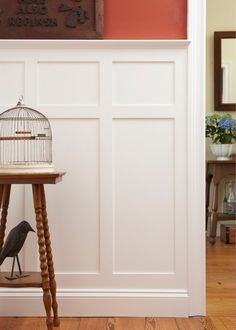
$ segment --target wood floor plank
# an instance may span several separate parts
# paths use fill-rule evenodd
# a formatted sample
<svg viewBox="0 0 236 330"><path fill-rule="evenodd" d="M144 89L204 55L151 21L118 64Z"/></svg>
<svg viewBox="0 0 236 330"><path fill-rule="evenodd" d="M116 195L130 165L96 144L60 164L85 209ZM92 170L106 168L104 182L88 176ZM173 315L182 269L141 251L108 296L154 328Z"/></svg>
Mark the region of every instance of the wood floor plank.
<svg viewBox="0 0 236 330"><path fill-rule="evenodd" d="M46 325L46 321L45 318L24 318L14 317L16 318L12 318L11 321L6 329L6 330L30 330L34 329L41 330L45 330ZM5 330L5 328L3 328L4 330ZM1 326L0 328L1 330Z"/></svg>
<svg viewBox="0 0 236 330"><path fill-rule="evenodd" d="M145 328L145 317L135 318L123 317L125 318L115 318L115 330L144 330Z"/></svg>
<svg viewBox="0 0 236 330"><path fill-rule="evenodd" d="M102 317L100 318L96 317L92 317L90 318L81 318L80 321L79 330L108 330L112 329L108 327L110 327L110 320L111 319Z"/></svg>
<svg viewBox="0 0 236 330"><path fill-rule="evenodd" d="M61 319L61 321L60 328L56 328L56 327L53 329L64 330L80 330L80 325L81 319L79 318L65 318Z"/></svg>
<svg viewBox="0 0 236 330"><path fill-rule="evenodd" d="M175 320L175 318L146 318L145 330L178 330L177 324Z"/></svg>
<svg viewBox="0 0 236 330"><path fill-rule="evenodd" d="M210 318L212 323L212 324L214 328L214 330L228 330L226 326L224 325L223 321L224 320L218 317L212 317Z"/></svg>
<svg viewBox="0 0 236 330"><path fill-rule="evenodd" d="M9 329L10 327L10 323L12 320L13 319L2 317L4 318L0 318L0 329Z"/></svg>
<svg viewBox="0 0 236 330"><path fill-rule="evenodd" d="M214 326L213 325L210 317L206 317L205 320L205 325L204 323L205 327L204 329L209 330L215 330Z"/></svg>
<svg viewBox="0 0 236 330"><path fill-rule="evenodd" d="M222 316L227 317L234 317L236 309L236 265L235 261L236 257L236 245L230 244L224 244L218 240L214 246L208 243L207 242L206 274L207 314L209 316L213 316L218 317Z"/></svg>
<svg viewBox="0 0 236 330"><path fill-rule="evenodd" d="M235 330L236 328L236 317L222 317L220 318L221 320L224 324L228 330Z"/></svg>
<svg viewBox="0 0 236 330"><path fill-rule="evenodd" d="M152 317L149 317L145 318L145 330L155 330L159 329L157 323L157 318Z"/></svg>
<svg viewBox="0 0 236 330"><path fill-rule="evenodd" d="M107 325L107 329L105 330L115 330L115 319L113 318L108 318Z"/></svg>
<svg viewBox="0 0 236 330"><path fill-rule="evenodd" d="M178 329L185 330L199 330L206 329L206 319L203 317L192 317L190 318L176 318L176 321Z"/></svg>
<svg viewBox="0 0 236 330"><path fill-rule="evenodd" d="M217 296L219 297L207 299L207 315L211 316L226 317L234 317L236 313L236 302L234 298L221 297Z"/></svg>
<svg viewBox="0 0 236 330"><path fill-rule="evenodd" d="M61 324L59 330L137 330L208 330L236 330L236 317L210 317L172 318L127 318L61 318ZM45 318L0 318L0 330L46 330L45 322Z"/></svg>

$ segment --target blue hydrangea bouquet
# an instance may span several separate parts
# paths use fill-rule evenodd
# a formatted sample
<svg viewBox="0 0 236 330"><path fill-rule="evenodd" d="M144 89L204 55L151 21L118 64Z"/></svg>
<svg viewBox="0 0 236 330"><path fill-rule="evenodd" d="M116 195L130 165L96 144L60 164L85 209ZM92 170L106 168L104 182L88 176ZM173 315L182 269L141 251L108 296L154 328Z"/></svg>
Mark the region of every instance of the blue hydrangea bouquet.
<svg viewBox="0 0 236 330"><path fill-rule="evenodd" d="M206 128L206 136L207 138L211 138L213 144L231 144L235 143L236 139L236 120L232 118L233 117L229 114L225 114L221 115L219 114L215 114L210 116L206 116L205 120Z"/></svg>

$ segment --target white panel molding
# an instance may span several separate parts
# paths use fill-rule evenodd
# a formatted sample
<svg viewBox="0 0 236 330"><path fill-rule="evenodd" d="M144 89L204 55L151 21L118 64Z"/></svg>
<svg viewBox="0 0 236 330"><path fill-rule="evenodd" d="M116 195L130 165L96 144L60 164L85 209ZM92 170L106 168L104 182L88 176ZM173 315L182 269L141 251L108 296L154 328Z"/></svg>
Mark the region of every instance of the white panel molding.
<svg viewBox="0 0 236 330"><path fill-rule="evenodd" d="M176 239L175 228L176 215L175 204L175 139L179 139L175 135L174 120L152 119L120 119L113 121L113 252L113 274L153 275L168 274L173 274L175 266L175 243ZM163 248L167 254L161 253Z"/></svg>
<svg viewBox="0 0 236 330"><path fill-rule="evenodd" d="M70 60L58 61L37 61L37 106L44 106L46 107L51 106L55 107L62 106L65 108L71 107L89 107L93 108L98 106L100 102L99 99L100 93L99 88L100 74L99 61L92 61L84 60L74 61ZM44 86L48 79L51 79L50 84L56 88L51 90ZM66 86L70 86L68 98L73 100L69 102L62 99L66 97L63 95L68 93ZM46 94L46 98L50 99L47 101L40 101L40 94ZM82 96L84 100L77 102L73 101L74 98ZM88 100L89 94L93 94L94 101ZM51 74L50 69L54 71L54 75ZM58 70L60 67L60 73L58 74ZM57 88L56 86L59 82L61 81ZM55 101L51 100L53 97Z"/></svg>
<svg viewBox="0 0 236 330"><path fill-rule="evenodd" d="M25 90L23 95L25 104L31 105L31 106L35 108L35 101L37 97L37 87L36 89L37 83L37 64L35 59L31 58L27 59L25 59Z"/></svg>
<svg viewBox="0 0 236 330"><path fill-rule="evenodd" d="M141 275L150 275L148 276L153 275L175 275L175 274L174 270L173 272L169 271L161 271L153 272L155 271L151 272L151 271L149 272L145 271L147 272L136 271L138 272L132 271L134 272L130 271L131 272L127 271L113 271L113 275L136 275L134 276ZM175 263L174 261L173 264Z"/></svg>
<svg viewBox="0 0 236 330"><path fill-rule="evenodd" d="M197 72L201 54L194 48L195 40L151 41L63 40L0 40L0 59L5 58L11 61L23 61L25 66L25 92L27 104L38 109L51 119L57 119L62 122L61 131L62 137L71 129L70 120L75 119L89 119L98 120L99 156L95 164L89 160L88 168L95 166L98 172L98 192L99 204L96 210L99 223L97 230L99 236L98 261L93 270L76 268L68 272L56 254L62 245L58 244L52 246L57 262L61 267L57 277L60 314L66 316L109 316L184 316L201 314L204 303L203 289L204 281L198 279L203 275L203 244L198 252L195 238L202 242L202 236L201 211L196 212L195 202L198 208L203 206L201 194L204 188L200 187L204 169L199 171L198 166L202 166L202 138L198 128L202 128L201 115L197 106L202 105L201 91L198 87L202 84L201 73ZM174 204L174 211L178 216L173 220L174 242L174 261L173 272L151 272L113 273L113 237L112 218L113 214L112 197L112 119L162 119L173 120L174 124L173 148L176 154L174 164L175 170L174 189L178 206ZM117 61L146 62L172 61L175 66L174 80L175 88L174 104L128 105L117 106L112 105L112 63ZM92 106L85 104L63 104L37 105L37 62L52 62L78 62L82 61L99 63L99 104ZM35 289L13 290L0 288L0 309L2 315L45 315L42 300L42 291ZM46 187L49 209L61 201L63 188L68 197L73 183L67 184L71 179L68 174L59 187ZM83 220L74 218L78 204L72 209L68 207L66 219L61 219L57 210L54 217L49 216L49 223L51 228L57 224L60 236L65 221L73 221L73 228L78 231ZM183 180L184 194L188 185L188 208L185 204L187 199L180 194L180 179L187 163L188 165L188 177ZM74 158L69 159L67 149L63 148L65 156L61 155L58 161L63 168L69 162L73 172L76 168L73 164ZM36 251L31 250L25 256L25 265L36 267ZM185 142L189 137L195 148L185 147ZM59 151L64 138L60 138L57 147ZM95 251L97 243L93 243L91 251ZM72 140L71 148L76 147L76 141ZM65 264L72 265L72 260L66 260ZM31 216L27 206L25 215ZM95 149L94 144L90 149L91 155ZM188 221L186 221L186 207L188 211ZM187 90L187 76L190 86ZM81 164L78 156L78 169ZM89 219L93 224L93 215ZM81 151L82 157L86 148ZM198 78L194 81L196 73ZM199 4L193 4L198 8ZM27 191L26 201L29 195ZM32 242L28 242L31 248ZM83 248L87 248L84 242ZM86 145L86 140L82 142ZM76 221L80 221L79 226Z"/></svg>
<svg viewBox="0 0 236 330"><path fill-rule="evenodd" d="M100 272L100 220L99 209L100 199L99 174L100 168L99 164L100 158L100 136L99 119L61 119L51 120L51 125L53 133L53 161L57 170L66 170L67 174L64 178L62 183L57 185L45 185L45 190L47 198L47 208L49 219L49 225L51 229L51 238L53 251L58 249L59 253L54 255L54 265L59 274L63 273L62 282L66 278L72 278L71 284L75 276L85 278L88 276L96 277ZM39 271L40 269L39 259L37 254L36 237L25 252L25 261L26 269L30 270ZM30 185L26 185L25 194L25 212L26 219L32 219L34 222L34 212L32 200L32 193ZM61 267L61 258L64 259L67 266ZM63 241L67 242L64 248L60 243ZM72 230L64 230L66 225ZM70 259L71 253L73 249L73 257ZM56 207L59 203L61 207ZM80 173L77 172L79 167Z"/></svg>
<svg viewBox="0 0 236 330"><path fill-rule="evenodd" d="M102 64L105 69L100 72L99 87L100 91L102 87L101 82L104 82L104 76L109 76L108 67L109 61L113 62L118 61L147 62L173 62L175 65L180 66L178 52L179 49L185 49L189 46L189 41L181 40L171 40L167 41L153 40L149 41L141 40L134 41L130 40L121 41L95 40L81 40L77 41L73 40L50 40L0 40L1 56L6 57L15 61L25 61L26 78L25 99L26 103L44 113L49 119L64 118L100 118L101 113L106 111L106 105L101 98L100 104L91 105L87 104L59 104L56 102L53 104L39 104L37 101L38 97L37 92L37 63L52 62L52 63L63 62L96 62L100 63L100 71ZM161 104L154 105L148 104L141 105L130 105L125 110L127 116L127 111L132 112L134 116L141 116L148 117L149 113L158 117L158 112L165 111L168 117L168 111L175 110L175 105ZM124 108L114 105L110 111L115 112L121 112ZM112 50L118 48L121 50L117 54ZM17 48L18 52L12 52L9 50ZM138 112L145 108L143 115ZM100 97L103 97L104 91L100 93ZM6 110L4 105L0 110ZM87 51L92 48L94 51ZM107 104L108 99L104 100ZM111 88L111 84L107 89ZM112 100L108 103L112 104Z"/></svg>
<svg viewBox="0 0 236 330"><path fill-rule="evenodd" d="M163 105L170 106L175 103L175 83L174 79L175 73L175 61L162 60L156 61L148 60L150 61L113 61L112 65L113 75L113 84L112 82L113 89L112 93L113 99L112 106L129 106L138 107L161 106ZM152 81L152 86L147 87L147 81ZM132 100L139 98L139 101L136 103ZM168 76L168 82L166 80ZM152 102L151 99L155 99Z"/></svg>
<svg viewBox="0 0 236 330"><path fill-rule="evenodd" d="M25 71L26 69L24 60L20 60L16 59L10 60L7 56L4 60L0 60L0 73L1 71L0 77L0 108L2 107L4 111L12 106L7 102L8 98L10 101L10 95L13 94L16 98L14 106L15 106L19 98L19 96L25 93ZM9 68L5 71L6 66ZM2 71L3 67L3 73Z"/></svg>

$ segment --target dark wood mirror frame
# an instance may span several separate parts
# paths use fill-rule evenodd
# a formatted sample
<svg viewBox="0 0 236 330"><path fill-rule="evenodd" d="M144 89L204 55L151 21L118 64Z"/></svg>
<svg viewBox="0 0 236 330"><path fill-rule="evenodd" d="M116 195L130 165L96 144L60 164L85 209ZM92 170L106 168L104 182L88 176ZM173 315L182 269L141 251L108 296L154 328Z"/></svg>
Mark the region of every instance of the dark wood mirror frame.
<svg viewBox="0 0 236 330"><path fill-rule="evenodd" d="M221 58L221 40L224 39L229 39L236 38L236 31L226 31L224 32L215 32L214 35L214 110L217 111L236 111L236 103L222 103L222 79Z"/></svg>

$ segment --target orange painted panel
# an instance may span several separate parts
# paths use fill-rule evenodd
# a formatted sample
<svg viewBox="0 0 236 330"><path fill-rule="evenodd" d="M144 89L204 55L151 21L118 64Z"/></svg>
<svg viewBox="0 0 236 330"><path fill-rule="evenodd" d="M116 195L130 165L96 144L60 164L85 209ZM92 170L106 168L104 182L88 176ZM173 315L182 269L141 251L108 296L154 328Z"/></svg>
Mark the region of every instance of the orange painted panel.
<svg viewBox="0 0 236 330"><path fill-rule="evenodd" d="M105 6L104 39L187 39L187 0L105 0Z"/></svg>

